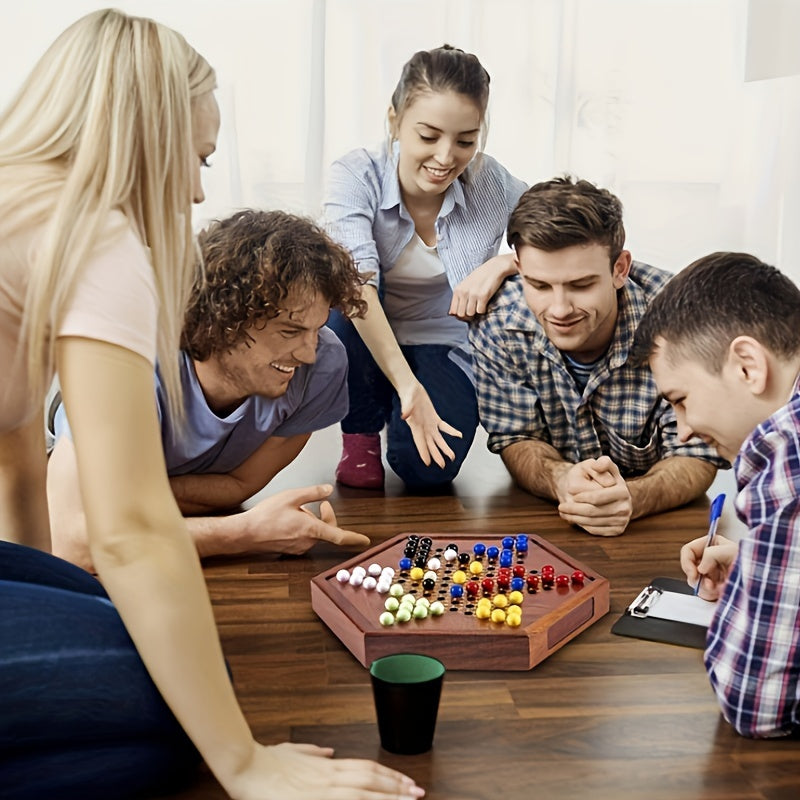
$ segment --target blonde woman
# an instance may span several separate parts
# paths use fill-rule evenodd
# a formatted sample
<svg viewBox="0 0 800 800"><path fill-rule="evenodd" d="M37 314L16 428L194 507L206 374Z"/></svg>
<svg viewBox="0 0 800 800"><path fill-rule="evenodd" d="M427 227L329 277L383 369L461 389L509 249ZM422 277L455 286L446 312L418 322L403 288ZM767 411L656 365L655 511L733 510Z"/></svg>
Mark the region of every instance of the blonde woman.
<svg viewBox="0 0 800 800"><path fill-rule="evenodd" d="M422 796L409 778L368 761L331 761L329 750L308 745L261 746L254 741L228 679L197 555L172 495L165 471L153 392L153 370L157 356L173 407L180 408L177 355L183 309L194 268L190 206L203 198L199 170L214 149L219 122L213 70L178 34L151 21L108 10L86 16L63 33L40 61L0 120L0 505L0 537L23 543L47 531L41 412L44 390L57 368L72 428L92 556L101 582L62 561L17 543L0 545L0 781L4 798L122 798L164 792L190 773L198 751L232 798L394 798Z"/></svg>

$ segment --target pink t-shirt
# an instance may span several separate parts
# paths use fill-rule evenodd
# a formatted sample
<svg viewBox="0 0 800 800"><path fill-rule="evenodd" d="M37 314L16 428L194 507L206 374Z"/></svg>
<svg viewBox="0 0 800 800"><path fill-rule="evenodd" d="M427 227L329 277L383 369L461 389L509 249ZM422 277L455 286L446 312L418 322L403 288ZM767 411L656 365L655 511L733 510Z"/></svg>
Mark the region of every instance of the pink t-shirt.
<svg viewBox="0 0 800 800"><path fill-rule="evenodd" d="M111 212L106 230L121 230L109 242L98 247L78 277L73 293L63 313L57 336L77 336L108 342L136 352L155 365L158 307L154 275L145 249L120 212ZM33 263L38 232L25 232L0 241L0 368L3 376L0 385L0 432L16 428L42 409L31 397L28 387L25 354L18 351L23 307L29 272Z"/></svg>

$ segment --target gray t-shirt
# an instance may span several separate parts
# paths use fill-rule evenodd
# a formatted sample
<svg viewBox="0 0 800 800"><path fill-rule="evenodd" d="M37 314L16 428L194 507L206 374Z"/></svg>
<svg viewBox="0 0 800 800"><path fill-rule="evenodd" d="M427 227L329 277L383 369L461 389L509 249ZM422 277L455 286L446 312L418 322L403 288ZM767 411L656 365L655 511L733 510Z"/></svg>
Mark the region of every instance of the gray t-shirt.
<svg viewBox="0 0 800 800"><path fill-rule="evenodd" d="M193 474L230 472L242 463L271 436L285 437L310 433L336 423L346 415L348 408L346 381L347 361L345 349L333 332L323 327L319 333L315 364L300 366L289 383L286 393L276 399L252 395L226 417L219 417L207 405L190 356L182 350L180 364L186 414L185 426L179 434L170 417L160 378L156 370L156 393L167 469L170 476ZM63 435L71 435L63 405L55 413L53 422L56 439Z"/></svg>

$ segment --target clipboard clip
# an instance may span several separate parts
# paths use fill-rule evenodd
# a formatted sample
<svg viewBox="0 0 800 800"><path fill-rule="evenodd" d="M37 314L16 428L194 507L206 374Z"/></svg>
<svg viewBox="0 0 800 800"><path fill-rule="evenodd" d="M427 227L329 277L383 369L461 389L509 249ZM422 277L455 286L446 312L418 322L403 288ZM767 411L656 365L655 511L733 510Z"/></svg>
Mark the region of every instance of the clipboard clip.
<svg viewBox="0 0 800 800"><path fill-rule="evenodd" d="M661 596L663 590L657 586L649 585L643 589L637 597L628 607L628 613L633 616L638 618L642 618L646 617L657 598Z"/></svg>

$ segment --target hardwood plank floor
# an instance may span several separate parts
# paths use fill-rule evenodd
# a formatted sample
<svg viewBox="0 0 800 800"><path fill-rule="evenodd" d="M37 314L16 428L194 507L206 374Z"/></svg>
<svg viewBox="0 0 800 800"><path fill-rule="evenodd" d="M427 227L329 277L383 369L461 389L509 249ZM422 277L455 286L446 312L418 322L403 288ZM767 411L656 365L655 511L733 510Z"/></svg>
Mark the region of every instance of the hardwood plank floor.
<svg viewBox="0 0 800 800"><path fill-rule="evenodd" d="M305 741L336 747L337 756L372 758L407 772L427 789L429 800L496 800L503 797L552 798L580 793L598 800L787 800L800 798L800 741L750 741L737 736L721 718L705 674L699 650L611 635L610 627L641 588L656 575L681 577L677 556L681 543L707 529L709 500L632 524L624 536L612 539L594 538L561 522L550 504L534 499L513 486L499 459L486 451L481 436L450 494L439 497L411 497L391 474L384 493L337 487L333 500L341 525L369 534L375 544L403 531L537 533L611 580L611 613L528 672L447 672L433 751L419 756L395 756L380 750L368 673L315 615L310 605L310 578L353 555L334 546L318 545L304 558L253 557L209 560L204 568L222 640L242 706L257 736L264 742ZM301 457L274 482L271 490L329 481L339 454L338 432L330 428L315 435ZM176 800L220 800L226 796L207 772L190 788L175 796ZM720 527L728 536L740 534L729 502ZM730 473L725 473L709 493L725 488L732 500Z"/></svg>

